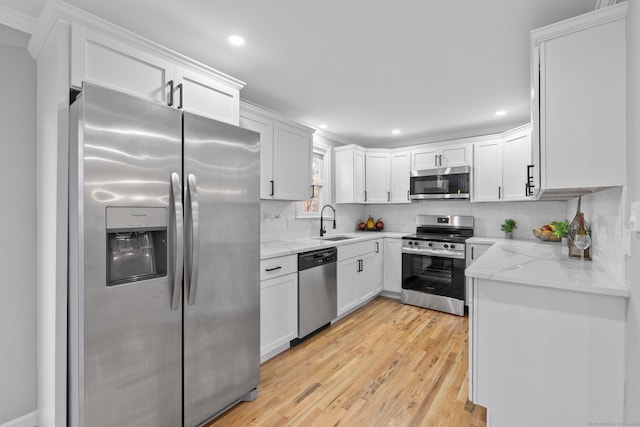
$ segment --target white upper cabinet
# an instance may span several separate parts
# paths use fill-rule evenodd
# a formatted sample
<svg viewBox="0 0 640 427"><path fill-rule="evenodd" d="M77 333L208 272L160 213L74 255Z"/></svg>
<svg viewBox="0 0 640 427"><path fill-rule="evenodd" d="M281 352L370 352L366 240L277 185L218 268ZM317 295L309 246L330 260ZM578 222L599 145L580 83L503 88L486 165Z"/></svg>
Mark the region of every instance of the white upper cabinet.
<svg viewBox="0 0 640 427"><path fill-rule="evenodd" d="M353 145L339 147L334 149L335 191L336 191L335 200L336 203L365 203L365 150L360 147Z"/></svg>
<svg viewBox="0 0 640 427"><path fill-rule="evenodd" d="M252 105L243 103L240 115L240 126L261 134L261 152L260 191L262 199L285 200L308 200L311 196L311 162L313 146L313 130L309 128L293 123L289 123L275 118L266 111Z"/></svg>
<svg viewBox="0 0 640 427"><path fill-rule="evenodd" d="M474 166L472 170L473 174L473 184L472 189L474 202L500 201L502 198L502 140L499 135L495 138L474 143Z"/></svg>
<svg viewBox="0 0 640 427"><path fill-rule="evenodd" d="M548 26L531 32L532 50L532 79L534 134L535 181L537 196L545 198L568 197L602 187L626 185L626 82L625 31L626 1Z"/></svg>
<svg viewBox="0 0 640 427"><path fill-rule="evenodd" d="M367 149L354 145L334 148L334 161L336 197L336 203L367 203L376 204L399 203L410 203L409 194L409 169L410 155L408 151L385 150L379 149Z"/></svg>
<svg viewBox="0 0 640 427"><path fill-rule="evenodd" d="M490 202L528 200L527 193L528 174L531 170L532 152L531 144L532 126L528 124L474 143L473 192L472 202Z"/></svg>
<svg viewBox="0 0 640 427"><path fill-rule="evenodd" d="M176 67L175 71L174 104L177 103L178 107L192 113L211 118L236 125L238 125L239 111L239 90L222 83L206 74L180 67Z"/></svg>
<svg viewBox="0 0 640 427"><path fill-rule="evenodd" d="M502 200L507 201L527 200L530 193L527 184L529 175L532 171L532 129L531 124L503 133L502 160Z"/></svg>
<svg viewBox="0 0 640 427"><path fill-rule="evenodd" d="M239 116L239 92L244 83L196 62L191 62L182 57L173 57L162 48L129 33L125 35L115 27L112 33L90 29L73 23L71 33L71 52L70 79L71 87L81 88L83 80L137 96L152 101L221 121L237 125Z"/></svg>
<svg viewBox="0 0 640 427"><path fill-rule="evenodd" d="M368 203L389 203L391 198L390 165L390 154L387 152L366 152L365 157L365 185L366 197L365 201Z"/></svg>
<svg viewBox="0 0 640 427"><path fill-rule="evenodd" d="M88 29L78 25L72 25L71 36L71 53L70 82L72 87L81 88L83 80L134 95L148 100L167 105L170 99L170 87L169 82L174 80L174 64L168 60L137 47L126 41L117 39L102 33Z"/></svg>
<svg viewBox="0 0 640 427"><path fill-rule="evenodd" d="M459 144L443 144L434 145L428 144L427 146L415 149L411 151L411 170L422 170L446 167L468 166L471 165L471 145L468 143L463 143Z"/></svg>
<svg viewBox="0 0 640 427"><path fill-rule="evenodd" d="M390 179L391 183L391 192L390 199L391 203L411 203L410 194L410 151L391 151L391 175Z"/></svg>

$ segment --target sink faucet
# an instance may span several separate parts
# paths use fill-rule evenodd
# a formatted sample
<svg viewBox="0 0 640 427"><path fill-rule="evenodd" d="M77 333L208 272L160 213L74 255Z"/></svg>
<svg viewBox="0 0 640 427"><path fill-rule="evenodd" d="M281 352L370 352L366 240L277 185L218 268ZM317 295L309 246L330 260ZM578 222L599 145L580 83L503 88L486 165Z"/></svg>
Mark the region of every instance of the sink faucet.
<svg viewBox="0 0 640 427"><path fill-rule="evenodd" d="M333 229L336 229L336 218L335 220L336 213L335 209L330 205L326 205L321 208L320 222L320 237L327 233L326 232L323 225L323 212L326 207L332 208L333 212Z"/></svg>

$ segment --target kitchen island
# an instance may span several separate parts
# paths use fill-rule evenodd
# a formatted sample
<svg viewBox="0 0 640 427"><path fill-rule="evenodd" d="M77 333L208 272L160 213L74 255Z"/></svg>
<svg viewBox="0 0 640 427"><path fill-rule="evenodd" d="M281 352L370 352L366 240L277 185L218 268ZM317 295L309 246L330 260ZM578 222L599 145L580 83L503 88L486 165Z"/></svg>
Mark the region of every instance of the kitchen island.
<svg viewBox="0 0 640 427"><path fill-rule="evenodd" d="M487 426L583 426L609 422L624 423L624 364L625 321L629 291L623 284L613 280L607 270L596 262L567 259L560 244L531 241L499 240L465 271L472 280L469 310L469 400L488 408Z"/></svg>

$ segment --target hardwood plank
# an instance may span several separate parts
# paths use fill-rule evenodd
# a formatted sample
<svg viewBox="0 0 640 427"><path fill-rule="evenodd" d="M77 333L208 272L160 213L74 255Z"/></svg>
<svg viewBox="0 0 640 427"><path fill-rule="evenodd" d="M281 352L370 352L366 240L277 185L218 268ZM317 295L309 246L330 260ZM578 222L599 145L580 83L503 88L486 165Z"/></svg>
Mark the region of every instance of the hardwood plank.
<svg viewBox="0 0 640 427"><path fill-rule="evenodd" d="M253 402L240 403L211 422L208 427L232 426L459 426L486 427L486 410L467 401L467 379L468 357L467 342L468 318L456 316L403 304L394 299L379 297L372 302L308 340L264 363L261 368L261 381L258 398Z"/></svg>

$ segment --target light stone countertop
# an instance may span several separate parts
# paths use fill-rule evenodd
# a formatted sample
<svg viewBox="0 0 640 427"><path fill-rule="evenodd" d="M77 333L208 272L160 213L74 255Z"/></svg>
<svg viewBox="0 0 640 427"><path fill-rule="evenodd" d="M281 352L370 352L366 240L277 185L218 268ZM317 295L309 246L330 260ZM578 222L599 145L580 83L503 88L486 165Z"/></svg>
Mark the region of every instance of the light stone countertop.
<svg viewBox="0 0 640 427"><path fill-rule="evenodd" d="M630 291L625 285L612 278L612 274L597 262L571 259L562 251L562 246L558 243L520 240L494 239L495 244L465 270L465 274L469 277L521 284L623 297L630 297ZM474 243L485 243L483 240Z"/></svg>
<svg viewBox="0 0 640 427"><path fill-rule="evenodd" d="M334 236L348 236L352 238L336 241L323 240L323 238L315 237L286 241L278 241L266 242L261 244L261 260L303 252L330 247L336 247L344 245L383 238L400 238L410 233L380 231L370 231L372 232L362 231L364 232L340 233L324 236L328 238Z"/></svg>

